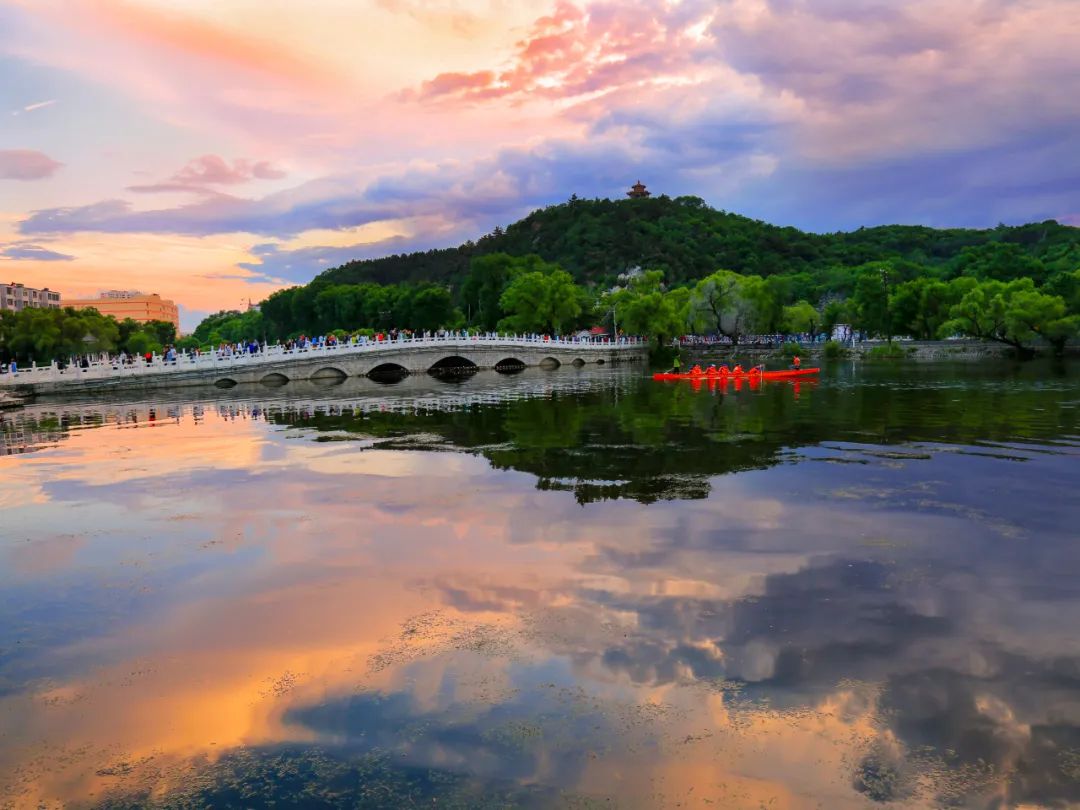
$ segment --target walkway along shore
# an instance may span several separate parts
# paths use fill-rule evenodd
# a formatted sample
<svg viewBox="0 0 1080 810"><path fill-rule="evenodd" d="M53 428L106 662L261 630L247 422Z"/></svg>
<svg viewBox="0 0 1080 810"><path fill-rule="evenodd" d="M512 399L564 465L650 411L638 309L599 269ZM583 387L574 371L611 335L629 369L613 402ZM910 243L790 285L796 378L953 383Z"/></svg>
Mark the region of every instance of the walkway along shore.
<svg viewBox="0 0 1080 810"><path fill-rule="evenodd" d="M996 342L973 340L945 340L941 341L894 341L893 345L904 358L917 361L943 361L976 362L988 359L1009 359L1015 357L1015 350L1008 345ZM784 356L778 346L711 344L687 344L682 347L683 360L698 361L744 357L765 359ZM867 357L874 349L888 345L884 340L867 340L843 347L848 357L859 359ZM803 344L801 355L805 358L823 357L825 343ZM1065 352L1071 356L1080 355L1080 345L1070 345Z"/></svg>

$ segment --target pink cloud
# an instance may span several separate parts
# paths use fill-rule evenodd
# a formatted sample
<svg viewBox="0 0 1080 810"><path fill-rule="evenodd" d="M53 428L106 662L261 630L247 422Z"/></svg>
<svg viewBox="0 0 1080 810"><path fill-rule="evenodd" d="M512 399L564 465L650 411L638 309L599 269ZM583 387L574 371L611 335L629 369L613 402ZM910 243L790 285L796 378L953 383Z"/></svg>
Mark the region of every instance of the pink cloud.
<svg viewBox="0 0 1080 810"><path fill-rule="evenodd" d="M39 151L22 149L0 150L0 179L5 179L27 181L49 178L63 165Z"/></svg>
<svg viewBox="0 0 1080 810"><path fill-rule="evenodd" d="M267 161L253 161L245 159L235 159L231 164L219 156L208 154L192 160L165 182L129 186L128 190L139 192L167 192L188 191L211 194L216 193L209 187L216 185L234 185L248 182L254 179L280 179L288 175L285 171L276 167Z"/></svg>
<svg viewBox="0 0 1080 810"><path fill-rule="evenodd" d="M676 10L641 1L628 9L625 4L593 3L585 8L562 2L551 15L538 18L525 38L518 42L514 59L497 70L484 70L466 74L447 72L421 84L418 92L404 94L406 98L447 102L472 102L509 96L522 100L532 97L567 98L681 76L704 56L696 31L707 27L716 13L711 5L688 3Z"/></svg>
<svg viewBox="0 0 1080 810"><path fill-rule="evenodd" d="M281 179L287 176L287 173L283 170L275 167L267 161L258 161L251 165L251 176L258 179Z"/></svg>
<svg viewBox="0 0 1080 810"><path fill-rule="evenodd" d="M114 0L70 0L62 3L41 1L6 7L2 1L5 34L0 49L7 56L68 71L84 82L100 84L136 98L144 112L173 124L196 131L211 130L243 139L244 148L282 153L286 138L304 140L330 132L342 119L341 97L356 93L356 79L325 59L313 57L292 42L257 35L257 24L242 31L187 10L156 8L149 4Z"/></svg>
<svg viewBox="0 0 1080 810"><path fill-rule="evenodd" d="M419 93L420 98L434 98L486 89L490 89L496 80L496 74L492 71L481 71L473 73L446 73L440 74L433 79L426 81L422 84Z"/></svg>

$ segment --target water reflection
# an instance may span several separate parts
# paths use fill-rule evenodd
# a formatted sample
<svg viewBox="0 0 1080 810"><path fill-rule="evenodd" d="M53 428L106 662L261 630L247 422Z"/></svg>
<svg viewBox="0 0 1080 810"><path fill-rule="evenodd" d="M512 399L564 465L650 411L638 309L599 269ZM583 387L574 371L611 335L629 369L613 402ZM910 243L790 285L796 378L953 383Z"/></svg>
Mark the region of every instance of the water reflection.
<svg viewBox="0 0 1080 810"><path fill-rule="evenodd" d="M236 399L116 406L39 405L8 423L29 453L0 460L4 531L0 557L0 803L33 806L41 799L108 805L262 806L303 796L310 806L593 806L858 807L881 800L916 806L1066 805L1080 800L1080 653L1076 547L1077 378L1027 379L982 372L924 377L922 387L903 374L827 379L814 389L780 386L726 393L658 386L616 374L522 375L453 388L434 381L375 398Z"/></svg>

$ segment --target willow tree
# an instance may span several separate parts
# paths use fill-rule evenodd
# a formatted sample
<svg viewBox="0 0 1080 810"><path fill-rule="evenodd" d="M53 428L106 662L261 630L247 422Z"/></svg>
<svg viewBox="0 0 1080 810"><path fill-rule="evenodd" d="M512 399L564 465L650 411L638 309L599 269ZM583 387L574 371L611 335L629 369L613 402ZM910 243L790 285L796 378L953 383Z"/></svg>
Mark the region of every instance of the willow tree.
<svg viewBox="0 0 1080 810"><path fill-rule="evenodd" d="M759 327L762 314L767 307L770 291L764 280L757 276L744 276L730 271L722 270L709 275L696 284L689 298L689 320L696 328L706 331L713 330L727 337L737 346L741 338Z"/></svg>

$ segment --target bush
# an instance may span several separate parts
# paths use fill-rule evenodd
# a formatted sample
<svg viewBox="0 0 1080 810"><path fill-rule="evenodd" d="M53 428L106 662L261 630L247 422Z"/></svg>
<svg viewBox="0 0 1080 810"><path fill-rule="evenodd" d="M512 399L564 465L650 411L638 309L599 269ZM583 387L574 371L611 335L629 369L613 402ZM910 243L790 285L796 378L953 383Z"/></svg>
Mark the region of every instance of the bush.
<svg viewBox="0 0 1080 810"><path fill-rule="evenodd" d="M871 348L867 356L871 359L903 359L908 355L903 348L893 343L888 343L887 345L881 346L876 346Z"/></svg>
<svg viewBox="0 0 1080 810"><path fill-rule="evenodd" d="M805 352L805 350L798 342L785 342L779 349L781 356L789 358L799 355Z"/></svg>
<svg viewBox="0 0 1080 810"><path fill-rule="evenodd" d="M824 345L823 353L825 358L830 359L837 359L849 356L849 350L839 342L834 340L829 340Z"/></svg>

